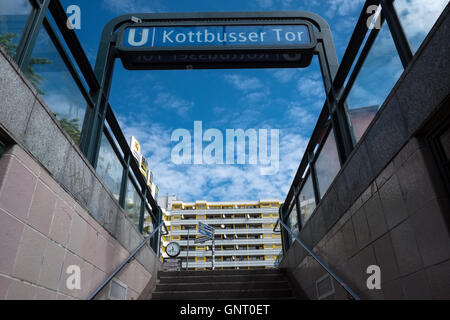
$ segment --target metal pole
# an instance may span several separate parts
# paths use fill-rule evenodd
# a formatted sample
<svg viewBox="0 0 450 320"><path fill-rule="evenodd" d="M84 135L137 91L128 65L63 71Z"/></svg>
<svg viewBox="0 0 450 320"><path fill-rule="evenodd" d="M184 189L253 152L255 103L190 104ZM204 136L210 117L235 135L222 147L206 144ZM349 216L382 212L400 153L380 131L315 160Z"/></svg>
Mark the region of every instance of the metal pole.
<svg viewBox="0 0 450 320"><path fill-rule="evenodd" d="M186 270L188 270L189 253L189 247L190 233L190 229L188 229L188 233L187 246L187 251L186 266Z"/></svg>
<svg viewBox="0 0 450 320"><path fill-rule="evenodd" d="M214 256L215 252L214 254L215 249L214 251L215 247L215 236L213 232L212 247L212 270L216 269L215 268L214 266L215 254Z"/></svg>

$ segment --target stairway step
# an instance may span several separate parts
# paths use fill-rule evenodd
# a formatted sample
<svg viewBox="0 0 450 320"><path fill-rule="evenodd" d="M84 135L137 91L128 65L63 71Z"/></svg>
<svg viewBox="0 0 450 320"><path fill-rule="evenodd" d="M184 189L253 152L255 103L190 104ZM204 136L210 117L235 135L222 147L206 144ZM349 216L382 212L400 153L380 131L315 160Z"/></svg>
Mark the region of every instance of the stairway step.
<svg viewBox="0 0 450 320"><path fill-rule="evenodd" d="M160 275L159 280L161 284L170 283L194 283L217 282L258 282L277 281L281 281L286 280L282 274L256 274L252 275L250 274L244 275L236 274L238 275L231 274L229 275L206 275L184 276L166 276Z"/></svg>
<svg viewBox="0 0 450 320"><path fill-rule="evenodd" d="M186 291L164 292L153 292L152 296L152 300L219 300L246 299L244 300L253 299L272 299L276 298L280 299L291 298L293 297L292 293L290 289L252 289L250 290L220 290L208 291L210 290L202 291Z"/></svg>
<svg viewBox="0 0 450 320"><path fill-rule="evenodd" d="M168 276L196 276L200 275L204 276L213 275L244 275L277 274L283 274L283 270L274 268L272 269L257 269L249 270L245 269L239 270L222 270L190 271L160 271L157 275L165 277Z"/></svg>
<svg viewBox="0 0 450 320"><path fill-rule="evenodd" d="M156 287L155 292L162 292L185 291L197 291L220 290L239 290L262 289L290 289L288 282L284 280L284 281L251 282L212 282L190 283L169 283L165 284L159 283Z"/></svg>

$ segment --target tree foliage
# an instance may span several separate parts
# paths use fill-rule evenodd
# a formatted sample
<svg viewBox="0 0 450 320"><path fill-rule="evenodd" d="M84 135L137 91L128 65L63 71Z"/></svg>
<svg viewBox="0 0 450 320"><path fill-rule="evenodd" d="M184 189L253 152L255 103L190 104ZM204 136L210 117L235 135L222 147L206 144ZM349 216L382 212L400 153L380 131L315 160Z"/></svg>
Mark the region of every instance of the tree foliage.
<svg viewBox="0 0 450 320"><path fill-rule="evenodd" d="M44 95L45 93L40 87L41 83L44 78L42 76L35 72L34 67L35 65L50 64L53 62L46 58L37 58L31 57L28 65L24 71L24 73L37 90L39 94ZM14 56L17 48L17 44L15 44L13 40L19 36L17 33L6 33L4 34L0 34L0 44L5 48L7 53L11 56Z"/></svg>
<svg viewBox="0 0 450 320"><path fill-rule="evenodd" d="M74 142L78 145L80 142L81 135L81 131L79 129L79 119L76 118L68 119L64 117L61 118L58 113L53 114L59 121L64 130L67 132Z"/></svg>

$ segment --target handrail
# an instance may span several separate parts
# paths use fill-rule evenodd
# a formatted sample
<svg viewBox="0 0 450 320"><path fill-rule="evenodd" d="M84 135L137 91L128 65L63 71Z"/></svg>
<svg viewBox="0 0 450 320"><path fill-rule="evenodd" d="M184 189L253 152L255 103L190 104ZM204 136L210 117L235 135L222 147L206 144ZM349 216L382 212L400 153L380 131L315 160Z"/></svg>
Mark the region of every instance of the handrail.
<svg viewBox="0 0 450 320"><path fill-rule="evenodd" d="M331 276L356 300L360 300L359 296L345 283L327 266L318 258L316 254L304 244L284 222L279 219L278 219L273 229L273 232L281 232L281 228L280 230L276 230L276 229L278 225L279 224L284 227L284 229L288 231L296 241L300 243L300 244L328 273Z"/></svg>
<svg viewBox="0 0 450 320"><path fill-rule="evenodd" d="M97 288L87 299L88 300L93 300L102 289L119 273L126 264L130 262L130 261L139 251L156 233L163 225L165 229L165 233L160 234L163 235L167 235L168 231L166 226L163 220L157 228L156 228L139 244L137 248L132 251L125 261L124 261L109 275L107 279L102 282Z"/></svg>

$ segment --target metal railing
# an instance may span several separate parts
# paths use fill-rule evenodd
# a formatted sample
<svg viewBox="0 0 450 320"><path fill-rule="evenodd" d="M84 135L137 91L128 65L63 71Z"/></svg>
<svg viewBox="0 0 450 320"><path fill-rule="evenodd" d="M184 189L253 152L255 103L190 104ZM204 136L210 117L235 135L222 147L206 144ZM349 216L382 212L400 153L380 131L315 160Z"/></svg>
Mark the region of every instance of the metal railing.
<svg viewBox="0 0 450 320"><path fill-rule="evenodd" d="M134 257L143 247L148 241L152 239L154 235L159 234L158 232L161 228L163 225L165 230L164 232L166 233L161 233L160 236L163 235L167 235L168 233L167 229L163 220L163 222L160 223L158 227L153 230L137 247L137 248L133 250L127 258L108 276L108 278L103 281L87 299L88 300L93 300L104 287L123 269Z"/></svg>
<svg viewBox="0 0 450 320"><path fill-rule="evenodd" d="M97 160L98 154L94 157L88 153L88 149L93 139L100 147L101 133L105 136L122 167L122 176L118 202L125 211L125 202L127 195L128 183L132 184L140 198L140 208L139 215L134 222L139 232L145 234L143 226L146 214L150 215L152 223L156 226L162 219L162 213L145 178L141 173L138 163L134 159L126 138L119 124L107 97L103 94L99 94L101 86L74 29L67 27L68 16L65 9L60 0L28 0L31 11L26 21L25 28L20 36L20 40L13 58L25 75L30 63L39 33L49 37L51 45L62 60L62 66L67 70L75 84L78 92L84 97L86 104L85 115L80 134L79 149L86 157L97 172ZM105 125L97 137L88 133L90 124L96 116L94 109L98 97L102 100ZM100 177L112 193L113 191L106 183L104 177ZM50 103L49 107L52 111L54 106ZM153 248L156 253L160 248Z"/></svg>
<svg viewBox="0 0 450 320"><path fill-rule="evenodd" d="M287 232L289 232L293 239L294 239L302 246L305 251L317 261L334 280L345 289L347 293L351 295L352 298L356 300L360 300L359 296L342 280L310 249L308 248L290 228L279 219L278 220L274 227L273 232L281 232L281 230L276 230L279 223ZM281 262L281 256L280 259Z"/></svg>
<svg viewBox="0 0 450 320"><path fill-rule="evenodd" d="M366 0L342 60L333 78L331 85L332 89L327 93L327 97L303 156L285 200L280 210L280 217L287 222L289 214L296 214L300 231L307 221L303 221L300 210L299 196L305 190L307 182L311 181L314 202L317 208L338 172L333 175L332 179L328 181L329 186L321 192L318 184L317 162L322 153L322 149L332 131L337 138L342 135L340 131L341 127L351 134L351 142L343 138L336 139L336 148L339 156L341 169L358 142L355 136L350 118L350 110L347 104L347 99L367 58L376 39L383 28L388 28L388 32L392 37L396 50L396 55L400 58L404 70L408 66L413 56L411 49L395 8L393 7L394 0ZM369 28L370 7L377 7L381 9L377 19L379 20L380 27ZM334 110L341 110L344 115L344 119L338 117ZM347 145L339 144L340 140L347 141Z"/></svg>

